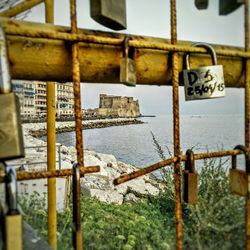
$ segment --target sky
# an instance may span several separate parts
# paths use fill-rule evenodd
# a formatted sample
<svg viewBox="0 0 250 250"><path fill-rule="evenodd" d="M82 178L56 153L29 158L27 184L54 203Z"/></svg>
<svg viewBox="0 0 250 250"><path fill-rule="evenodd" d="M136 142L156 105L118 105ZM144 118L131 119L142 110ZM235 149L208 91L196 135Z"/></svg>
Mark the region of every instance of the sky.
<svg viewBox="0 0 250 250"><path fill-rule="evenodd" d="M178 39L196 42L203 42L244 47L244 8L242 6L234 12L226 16L219 16L219 1L209 1L209 7L205 10L197 10L193 0L177 0L177 27ZM94 108L99 106L99 93L124 96L131 96L139 100L142 114L149 115L168 114L172 113L172 86L142 86L130 87L122 85L110 84L104 84L82 83L81 87L82 97L82 106L85 108ZM124 33L165 38L170 40L170 1L166 0L126 0L127 14L127 29L118 32ZM179 92L180 114L240 114L244 113L244 89L226 88L226 97L217 99L193 101L185 102L184 95L184 90L181 86ZM114 32L91 19L90 14L89 0L77 0L77 15L78 27L81 28ZM55 24L66 26L70 26L69 4L69 0L55 0ZM44 22L44 5L40 4L32 9L25 20L40 22Z"/></svg>

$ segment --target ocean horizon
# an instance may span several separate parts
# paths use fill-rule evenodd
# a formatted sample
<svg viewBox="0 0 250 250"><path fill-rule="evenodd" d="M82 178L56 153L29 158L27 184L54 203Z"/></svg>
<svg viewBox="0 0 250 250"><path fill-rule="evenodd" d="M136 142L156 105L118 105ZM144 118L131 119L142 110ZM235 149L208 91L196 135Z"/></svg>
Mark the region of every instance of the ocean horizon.
<svg viewBox="0 0 250 250"><path fill-rule="evenodd" d="M143 124L137 124L113 127L84 130L84 149L93 150L100 153L111 154L115 156L118 160L131 164L141 168L151 165L161 160L156 150L153 142L152 133L164 151L165 157L168 158L173 154L173 119L172 115L156 115L156 117L141 117L140 120L144 122ZM180 140L182 153L185 153L187 149L192 148L194 153L209 152L221 150L228 150L232 149L239 144L244 144L244 114L231 115L180 115ZM57 134L57 142L67 146L75 146L75 131Z"/></svg>

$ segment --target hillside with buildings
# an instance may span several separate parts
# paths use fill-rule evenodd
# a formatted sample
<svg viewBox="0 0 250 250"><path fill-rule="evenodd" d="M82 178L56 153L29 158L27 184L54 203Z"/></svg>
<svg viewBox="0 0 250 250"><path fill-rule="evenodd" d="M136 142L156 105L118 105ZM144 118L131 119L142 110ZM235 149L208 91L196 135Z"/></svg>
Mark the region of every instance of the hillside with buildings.
<svg viewBox="0 0 250 250"><path fill-rule="evenodd" d="M46 83L34 81L35 82L23 81L13 81L12 86L13 91L18 95L20 103L21 115L22 118L40 118L45 117L47 112L46 91ZM82 109L82 116L90 119L101 118L135 118L140 116L140 112L139 101L133 99L133 97L107 95L105 94L101 94L99 100L99 108L91 109ZM74 104L73 83L55 83L56 101L56 117L60 119L61 118L73 118L74 114Z"/></svg>

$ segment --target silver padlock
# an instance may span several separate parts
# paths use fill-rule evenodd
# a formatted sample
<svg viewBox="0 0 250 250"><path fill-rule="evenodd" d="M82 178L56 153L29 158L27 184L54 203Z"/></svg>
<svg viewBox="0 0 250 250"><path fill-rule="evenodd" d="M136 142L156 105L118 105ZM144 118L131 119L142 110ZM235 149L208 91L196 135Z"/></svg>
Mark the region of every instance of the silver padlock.
<svg viewBox="0 0 250 250"><path fill-rule="evenodd" d="M6 197L7 211L4 218L5 230L5 240L4 238L5 245L5 249L8 250L22 250L23 248L23 237L22 220L22 216L18 208L17 197L17 187L16 174L14 169L10 167L6 167L5 185L6 187Z"/></svg>
<svg viewBox="0 0 250 250"><path fill-rule="evenodd" d="M1 110L0 115L0 160L3 161L16 158L23 157L24 155L24 148L22 130L20 118L20 107L19 100L16 94L11 91L11 80L9 68L8 59L7 49L5 36L3 28L0 25L0 106Z"/></svg>
<svg viewBox="0 0 250 250"><path fill-rule="evenodd" d="M193 100L208 99L212 98L225 97L225 86L223 69L223 65L217 65L217 59L215 51L211 45L204 43L196 43L191 46L199 47L203 47L207 49L211 53L213 65L192 69L190 69L189 60L189 54L185 55L186 68L183 72L183 76L185 93L185 101Z"/></svg>
<svg viewBox="0 0 250 250"><path fill-rule="evenodd" d="M124 40L123 54L120 63L120 82L123 83L128 86L136 86L136 67L135 62L129 52L129 46L128 41L129 43L129 38L127 35Z"/></svg>

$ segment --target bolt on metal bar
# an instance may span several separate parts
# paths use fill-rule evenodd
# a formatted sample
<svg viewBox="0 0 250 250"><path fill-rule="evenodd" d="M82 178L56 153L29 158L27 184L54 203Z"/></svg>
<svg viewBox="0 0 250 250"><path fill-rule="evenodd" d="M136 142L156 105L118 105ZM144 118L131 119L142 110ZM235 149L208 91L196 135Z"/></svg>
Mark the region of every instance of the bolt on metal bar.
<svg viewBox="0 0 250 250"><path fill-rule="evenodd" d="M174 138L174 156L177 157L180 155L180 130L179 107L179 72L178 68L179 64L178 59L179 59L177 51L172 54L172 80L173 110L173 126L174 132L173 130ZM179 159L174 163L174 174L175 196L175 206L176 228L176 249L179 250L183 249L182 232L182 219L181 196L181 165ZM176 0L171 0L171 44L176 45L177 43L177 23L176 4Z"/></svg>
<svg viewBox="0 0 250 250"><path fill-rule="evenodd" d="M38 179L52 178L56 178L72 176L74 173L73 174L73 169L61 169L63 170L45 171L30 172L24 171L26 172L21 171L17 171L16 173L17 177L17 181L33 180ZM98 166L91 166L87 167L80 167L80 174L82 178L85 174L96 173L100 171L100 167ZM5 176L4 172L0 173L0 183L4 182L5 178Z"/></svg>
<svg viewBox="0 0 250 250"><path fill-rule="evenodd" d="M55 112L56 114L55 107L56 106L55 99L55 83L51 82L47 82L46 86L47 94L47 171L56 171L56 134L55 117L56 119ZM56 196L56 178L49 178L48 181L48 197L47 195L48 203L48 219L47 223L48 227L48 241L53 250L57 250L57 219ZM45 0L45 15L46 23L54 24L54 0Z"/></svg>
<svg viewBox="0 0 250 250"><path fill-rule="evenodd" d="M186 155L179 155L178 157L174 157L161 161L143 169L140 169L135 171L128 174L124 174L117 178L113 180L114 185L118 185L136 178L152 172L154 171L170 165L173 163L177 162L178 158L181 161L186 161ZM210 158L226 157L234 155L242 154L241 150L236 149L234 150L230 150L214 152L194 154L194 160L200 160ZM250 152L250 148L247 148L248 152Z"/></svg>
<svg viewBox="0 0 250 250"><path fill-rule="evenodd" d="M26 11L39 4L45 1L43 0L27 0L22 2L18 4L17 4L10 8L4 11L0 12L0 16L7 17L13 17L17 15L22 13L22 12Z"/></svg>

